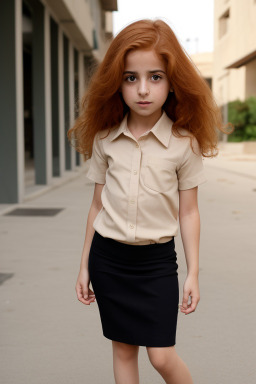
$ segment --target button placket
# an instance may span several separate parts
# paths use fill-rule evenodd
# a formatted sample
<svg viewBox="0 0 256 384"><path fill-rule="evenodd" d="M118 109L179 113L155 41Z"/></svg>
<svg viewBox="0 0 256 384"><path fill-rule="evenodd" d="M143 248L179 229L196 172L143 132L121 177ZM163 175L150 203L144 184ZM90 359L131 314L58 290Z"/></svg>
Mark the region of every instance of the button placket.
<svg viewBox="0 0 256 384"><path fill-rule="evenodd" d="M138 170L140 169L141 155L140 145L137 142L135 145L135 150L133 151L131 169L131 175L129 192L128 217L128 233L127 240L130 241L135 241L136 224L137 210L138 189L139 187L139 174Z"/></svg>

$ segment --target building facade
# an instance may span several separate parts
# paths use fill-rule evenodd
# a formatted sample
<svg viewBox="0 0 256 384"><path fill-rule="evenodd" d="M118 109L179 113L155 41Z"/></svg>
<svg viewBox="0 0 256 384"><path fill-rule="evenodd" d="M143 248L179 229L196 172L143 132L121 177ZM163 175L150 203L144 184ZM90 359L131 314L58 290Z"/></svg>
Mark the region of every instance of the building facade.
<svg viewBox="0 0 256 384"><path fill-rule="evenodd" d="M201 74L203 78L207 81L211 89L212 89L213 66L213 52L203 52L199 53L191 54L190 56L192 60Z"/></svg>
<svg viewBox="0 0 256 384"><path fill-rule="evenodd" d="M256 96L256 0L215 0L214 23L215 27L214 36L214 42L213 91L218 103L223 106L223 116L225 121L227 121L227 106L228 102L238 99L243 100L251 96Z"/></svg>
<svg viewBox="0 0 256 384"><path fill-rule="evenodd" d="M0 148L0 204L22 203L29 194L51 185L83 166L83 156L75 151L67 139L67 131L72 125L78 113L78 102L86 90L86 84L91 72L91 68L101 61L112 37L112 12L117 10L117 0L2 0L0 4L0 35L2 52L0 66L0 129L1 133Z"/></svg>

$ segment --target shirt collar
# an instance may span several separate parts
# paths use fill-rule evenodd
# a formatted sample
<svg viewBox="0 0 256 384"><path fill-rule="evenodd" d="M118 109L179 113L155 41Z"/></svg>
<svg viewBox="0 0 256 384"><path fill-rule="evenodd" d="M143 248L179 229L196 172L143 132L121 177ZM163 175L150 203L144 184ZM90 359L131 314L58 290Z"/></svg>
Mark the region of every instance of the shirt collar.
<svg viewBox="0 0 256 384"><path fill-rule="evenodd" d="M127 130L127 122L128 112L123 119L119 126L119 128L116 128L117 130L118 131L114 130L114 132L115 132L111 139L109 140L112 141L115 139Z"/></svg>
<svg viewBox="0 0 256 384"><path fill-rule="evenodd" d="M168 147L171 134L171 128L173 124L173 122L167 115L165 111L163 111L162 115L156 123L151 129L148 133L152 132L157 139L166 147ZM128 128L127 127L127 121L128 113L127 113L121 123L119 127L110 140L111 141L115 140L115 139L123 133L127 132Z"/></svg>

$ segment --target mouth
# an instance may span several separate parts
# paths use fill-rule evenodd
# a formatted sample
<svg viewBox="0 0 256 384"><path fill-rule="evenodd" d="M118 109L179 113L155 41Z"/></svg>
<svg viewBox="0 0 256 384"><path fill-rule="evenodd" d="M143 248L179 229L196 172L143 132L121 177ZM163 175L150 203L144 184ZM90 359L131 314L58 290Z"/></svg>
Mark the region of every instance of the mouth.
<svg viewBox="0 0 256 384"><path fill-rule="evenodd" d="M152 103L148 101L140 101L138 102L137 103L137 104L142 105L148 105Z"/></svg>

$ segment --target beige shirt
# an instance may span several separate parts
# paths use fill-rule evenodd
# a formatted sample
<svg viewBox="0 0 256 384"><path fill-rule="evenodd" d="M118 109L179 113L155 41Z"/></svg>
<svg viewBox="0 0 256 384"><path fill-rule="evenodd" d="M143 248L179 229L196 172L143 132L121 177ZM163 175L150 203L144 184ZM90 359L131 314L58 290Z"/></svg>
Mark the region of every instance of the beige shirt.
<svg viewBox="0 0 256 384"><path fill-rule="evenodd" d="M192 188L206 181L202 158L197 140L193 138L193 147L196 154L192 151L189 137L176 138L172 133L172 121L164 112L152 129L142 135L136 140L127 126L127 114L118 128L112 129L106 138L99 141L99 137L106 137L108 130L98 132L94 138L93 151L88 172L86 176L96 183L104 184L101 197L103 206L93 222L94 229L104 237L108 237L121 242L140 245L154 243L166 242L178 234L178 213L179 197L178 190L184 190ZM187 134L186 129L180 129L181 134Z"/></svg>

